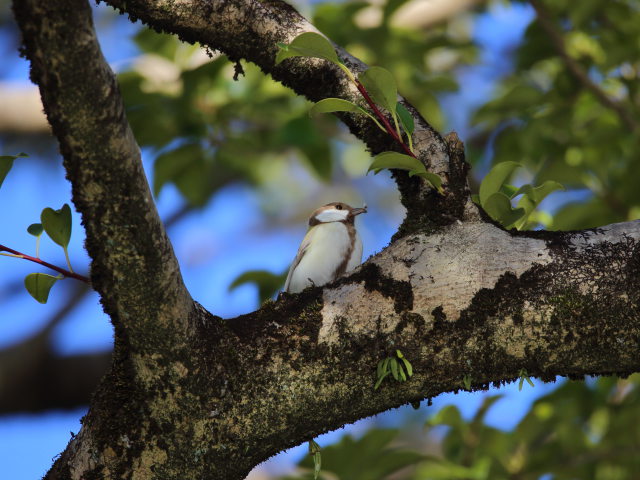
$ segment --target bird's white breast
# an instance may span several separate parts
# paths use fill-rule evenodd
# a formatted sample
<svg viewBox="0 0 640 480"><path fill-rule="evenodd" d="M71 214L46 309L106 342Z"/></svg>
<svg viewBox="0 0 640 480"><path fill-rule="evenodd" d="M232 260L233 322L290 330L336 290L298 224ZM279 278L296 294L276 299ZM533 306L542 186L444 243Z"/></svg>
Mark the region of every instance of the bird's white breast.
<svg viewBox="0 0 640 480"><path fill-rule="evenodd" d="M346 225L341 222L324 223L314 226L309 232L309 246L300 262L292 273L289 288L289 292L299 292L313 283L317 286L333 281L335 272L343 261L351 246L351 239ZM355 244L347 265L347 271L351 270L361 263L362 245L359 237L356 232Z"/></svg>

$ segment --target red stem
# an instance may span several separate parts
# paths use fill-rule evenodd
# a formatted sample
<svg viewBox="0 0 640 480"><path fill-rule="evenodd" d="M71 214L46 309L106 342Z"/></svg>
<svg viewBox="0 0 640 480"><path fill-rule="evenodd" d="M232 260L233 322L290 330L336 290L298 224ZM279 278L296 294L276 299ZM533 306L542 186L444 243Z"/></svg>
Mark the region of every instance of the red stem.
<svg viewBox="0 0 640 480"><path fill-rule="evenodd" d="M84 282L90 285L90 280L86 277L67 270L56 266L42 260L38 258L27 255L12 249L4 246L0 244L0 251L5 251L12 254L41 265L60 273L66 277L73 278Z"/></svg>
<svg viewBox="0 0 640 480"><path fill-rule="evenodd" d="M393 137L395 141L399 143L405 152L410 156L414 158L417 158L413 152L406 146L395 130L390 124L385 115L383 115L374 102L373 102L364 86L362 85L360 81L356 79L356 85L358 89L362 95L374 112L374 114L378 117L385 127L388 133Z"/></svg>

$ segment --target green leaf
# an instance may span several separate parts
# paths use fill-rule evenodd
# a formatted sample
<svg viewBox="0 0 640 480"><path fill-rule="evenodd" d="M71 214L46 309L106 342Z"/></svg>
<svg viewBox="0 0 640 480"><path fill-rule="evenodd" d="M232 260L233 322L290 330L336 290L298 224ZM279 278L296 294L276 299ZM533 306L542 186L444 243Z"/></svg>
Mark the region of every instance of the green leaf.
<svg viewBox="0 0 640 480"><path fill-rule="evenodd" d="M400 381L398 364L395 358L390 358L390 363L389 361L392 376L398 381Z"/></svg>
<svg viewBox="0 0 640 480"><path fill-rule="evenodd" d="M46 303L48 299L49 293L53 285L62 277L58 277L42 273L33 273L26 276L24 282L27 290L35 300L42 304Z"/></svg>
<svg viewBox="0 0 640 480"><path fill-rule="evenodd" d="M397 89L395 80L392 74L387 70L383 68L374 66L369 68L358 76L359 80L365 88L373 101L387 110L395 118L396 114L397 96Z"/></svg>
<svg viewBox="0 0 640 480"><path fill-rule="evenodd" d="M321 454L320 447L314 440L310 440L308 444L309 454L312 456L314 464L314 480L318 478L321 468Z"/></svg>
<svg viewBox="0 0 640 480"><path fill-rule="evenodd" d="M323 113L340 112L350 112L362 114L367 116L374 121L379 128L386 132L386 131L374 116L366 110L353 102L337 98L327 98L318 102L310 109L309 113L312 115Z"/></svg>
<svg viewBox="0 0 640 480"><path fill-rule="evenodd" d="M415 175L419 176L423 178L429 182L440 194L444 194L444 191L442 187L442 178L438 175L434 173L425 171L426 172L410 172L409 176Z"/></svg>
<svg viewBox="0 0 640 480"><path fill-rule="evenodd" d="M500 192L504 193L506 195L511 199L518 195L518 194L522 193L519 188L509 184L503 184L500 188Z"/></svg>
<svg viewBox="0 0 640 480"><path fill-rule="evenodd" d="M407 358L402 357L403 365L404 363L407 373L407 374L410 378L413 374L413 371L411 363L406 359Z"/></svg>
<svg viewBox="0 0 640 480"><path fill-rule="evenodd" d="M390 373L390 366L389 368L390 361L390 357L388 357L383 360L383 367L382 365L383 374L387 374Z"/></svg>
<svg viewBox="0 0 640 480"><path fill-rule="evenodd" d="M499 222L506 227L517 221L525 215L525 209L521 208L513 209L509 198L504 194L498 191L487 198L483 206L486 212L495 220Z"/></svg>
<svg viewBox="0 0 640 480"><path fill-rule="evenodd" d="M27 227L27 232L32 235L36 237L40 237L43 232L43 227L41 223L33 223Z"/></svg>
<svg viewBox="0 0 640 480"><path fill-rule="evenodd" d="M384 169L384 168L393 169L400 169L415 172L414 174L418 174L426 172L426 169L422 163L417 159L408 155L395 152L384 152L374 157L372 164L369 167L368 171Z"/></svg>
<svg viewBox="0 0 640 480"><path fill-rule="evenodd" d="M270 298L281 288L286 279L287 271L286 271L281 274L275 274L271 272L263 270L252 270L243 273L234 279L232 283L229 285L228 290L231 291L240 286L247 283L257 285L261 303Z"/></svg>
<svg viewBox="0 0 640 480"><path fill-rule="evenodd" d="M328 40L323 36L319 34L311 32L305 32L298 36L288 45L282 44L277 44L280 48L275 61L276 65L283 61L284 59L299 56L321 58L336 64L341 65L334 48Z"/></svg>
<svg viewBox="0 0 640 480"><path fill-rule="evenodd" d="M66 249L69 243L71 234L71 210L68 204L65 203L60 210L54 210L50 208L43 209L41 216L41 222L45 232L54 242Z"/></svg>
<svg viewBox="0 0 640 480"><path fill-rule="evenodd" d="M322 113L341 112L351 112L369 115L369 112L368 112L358 105L349 101L337 98L327 98L318 102L310 109L309 113L313 115Z"/></svg>
<svg viewBox="0 0 640 480"><path fill-rule="evenodd" d="M485 205L489 197L495 193L499 192L502 186L516 168L521 167L520 163L509 161L496 164L481 182L479 193L480 202L481 206L487 210ZM509 198L505 195L507 199Z"/></svg>
<svg viewBox="0 0 640 480"><path fill-rule="evenodd" d="M396 105L396 112L402 126L408 137L410 137L414 131L415 127L414 120L412 116L409 112L404 105L398 102Z"/></svg>
<svg viewBox="0 0 640 480"><path fill-rule="evenodd" d="M565 190L564 186L560 183L552 180L546 180L542 185L535 187L530 188L526 193L537 204L541 203L544 198L554 191L561 190Z"/></svg>
<svg viewBox="0 0 640 480"><path fill-rule="evenodd" d="M319 474L321 470L321 454L322 453L318 452L313 455L314 465L314 480L318 480Z"/></svg>
<svg viewBox="0 0 640 480"><path fill-rule="evenodd" d="M374 386L374 390L377 390L386 376L388 376L390 372L389 371L385 371L385 373L381 376L378 379Z"/></svg>
<svg viewBox="0 0 640 480"><path fill-rule="evenodd" d="M13 165L13 161L17 158L23 157L27 157L28 155L24 153L21 153L17 155L8 155L0 156L0 187L11 169Z"/></svg>

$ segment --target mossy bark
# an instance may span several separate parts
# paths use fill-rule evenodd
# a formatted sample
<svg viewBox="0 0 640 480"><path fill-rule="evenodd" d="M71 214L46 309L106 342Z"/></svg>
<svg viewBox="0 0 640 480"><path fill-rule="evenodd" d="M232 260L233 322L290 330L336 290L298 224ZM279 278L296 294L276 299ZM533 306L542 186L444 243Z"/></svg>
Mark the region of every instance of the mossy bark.
<svg viewBox="0 0 640 480"><path fill-rule="evenodd" d="M577 233L509 233L482 219L469 200L462 143L453 134L444 139L420 119L416 144L420 159L447 178L447 194L441 198L417 181L397 173L399 187L408 210L407 221L391 245L349 276L323 288L314 288L270 302L254 313L229 320L218 319L190 299L155 207L141 166L138 148L128 127L115 78L102 57L92 26L90 8L84 0L15 0L14 11L23 34L24 52L32 63L32 78L40 87L47 115L61 146L75 207L80 211L87 234L87 248L92 260L91 281L115 327L114 363L94 395L82 428L47 474L47 479L148 478L177 479L191 478L242 479L252 467L280 451L365 416L460 388L464 377L477 389L515 379L523 368L530 375L552 380L556 375L627 374L640 370L640 221ZM157 28L226 52L232 59L247 58L310 99L354 94L335 69L325 63L293 60L274 68L275 43L312 27L289 6L280 2L219 1L163 2L112 0L112 4ZM415 375L405 383L386 381L374 392L376 364L399 348L413 365ZM345 122L376 152L391 145L360 120L346 115ZM341 53L356 71L365 66Z"/></svg>

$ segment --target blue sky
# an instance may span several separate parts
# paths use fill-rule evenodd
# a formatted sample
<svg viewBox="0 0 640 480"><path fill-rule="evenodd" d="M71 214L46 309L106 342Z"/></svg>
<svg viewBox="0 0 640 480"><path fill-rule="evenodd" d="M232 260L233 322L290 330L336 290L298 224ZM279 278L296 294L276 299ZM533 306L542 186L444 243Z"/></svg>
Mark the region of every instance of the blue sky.
<svg viewBox="0 0 640 480"><path fill-rule="evenodd" d="M192 296L213 312L226 318L254 310L257 306L257 290L248 284L229 293L226 288L236 276L249 269L265 269L278 272L286 269L306 228L304 224L276 231L265 229L259 200L249 187L234 185L223 189L204 210L192 214L169 232L187 284ZM463 139L469 133L468 120L469 109L483 102L491 93L497 79L510 69L509 54L533 15L528 7L518 4L507 5L499 3L475 23L474 36L483 48L481 65L464 69L460 73L467 88L443 98L443 109L454 111L449 128L457 130ZM60 158L32 158L18 160L0 191L0 202L13 208L2 209L1 220L4 226L0 242L29 253L35 250L35 240L25 230L29 224L38 221L41 209L47 206L57 208L70 201L70 186L65 180ZM42 475L49 467L54 456L64 449L71 433L80 430L79 420L85 409L34 414L0 416L0 463L7 478L15 480L32 479ZM8 288L38 268L30 263L2 257L0 263L0 349L34 334L65 301L68 280L53 287L48 305L39 305L22 290L14 291ZM96 294L91 294L54 333L54 346L62 355L109 349L112 341L112 331L109 321L101 311ZM506 396L489 413L488 420L493 426L512 428L526 411L533 400L554 386L536 383L534 390L526 385L521 393L514 384L499 391ZM105 55L114 66L122 65L135 56L136 50L127 39L138 28L126 21L115 20L111 15L98 15L96 22L99 31L108 27L113 33L102 42ZM394 215L372 212L362 218L360 226L365 246L364 258L384 248L401 220L400 209ZM420 409L423 416L446 404L455 403L466 416L471 416L486 395L497 392L443 395L435 399L432 407ZM14 51L8 51L0 80L28 82L28 65ZM78 216L74 211L71 247L73 267L82 273L90 261L82 247L83 235ZM359 432L369 424L397 425L414 412L409 406L347 427L347 431ZM383 174L356 180L364 202L375 205L375 189L391 185L391 181ZM165 219L183 203L174 187L166 186L160 196L157 207ZM267 469L280 471L306 453L306 447L299 447L272 459ZM62 250L44 238L40 256L58 264L64 264ZM343 429L320 437L321 446L330 443L344 433ZM7 45L9 36L0 29L0 44ZM0 153L8 153L8 145L0 143ZM150 163L144 158L148 176ZM98 12L109 8L101 5Z"/></svg>

